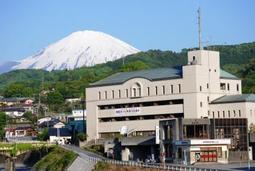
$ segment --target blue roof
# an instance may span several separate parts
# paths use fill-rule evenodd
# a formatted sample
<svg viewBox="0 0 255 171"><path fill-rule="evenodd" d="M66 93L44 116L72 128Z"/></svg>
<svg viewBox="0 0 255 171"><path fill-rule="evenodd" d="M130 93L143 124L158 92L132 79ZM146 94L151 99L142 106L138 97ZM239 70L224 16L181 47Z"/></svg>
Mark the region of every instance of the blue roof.
<svg viewBox="0 0 255 171"><path fill-rule="evenodd" d="M94 83L90 84L90 87L99 86L114 85L118 84L122 84L127 81L134 78L143 78L152 81L160 80L173 79L182 78L182 67L176 67L172 68L160 68L137 71L127 72L122 72L114 74L104 79L98 81ZM223 70L220 71L220 76L221 78L232 79L238 79L237 77Z"/></svg>
<svg viewBox="0 0 255 171"><path fill-rule="evenodd" d="M241 94L237 95L226 95L214 100L214 101L211 102L211 104L227 103L231 103L244 102L255 102L255 95L253 94Z"/></svg>

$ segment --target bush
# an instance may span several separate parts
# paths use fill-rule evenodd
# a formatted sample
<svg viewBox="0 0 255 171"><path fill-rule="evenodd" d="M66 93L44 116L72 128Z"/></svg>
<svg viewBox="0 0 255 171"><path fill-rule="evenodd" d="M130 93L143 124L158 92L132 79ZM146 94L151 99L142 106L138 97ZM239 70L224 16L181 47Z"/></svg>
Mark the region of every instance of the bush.
<svg viewBox="0 0 255 171"><path fill-rule="evenodd" d="M85 141L87 139L87 135L83 133L78 133L77 136L80 141Z"/></svg>

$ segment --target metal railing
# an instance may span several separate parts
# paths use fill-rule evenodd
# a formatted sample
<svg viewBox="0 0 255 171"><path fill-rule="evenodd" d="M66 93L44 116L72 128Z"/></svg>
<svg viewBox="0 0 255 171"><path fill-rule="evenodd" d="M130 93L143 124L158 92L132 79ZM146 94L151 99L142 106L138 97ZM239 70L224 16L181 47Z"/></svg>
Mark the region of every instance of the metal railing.
<svg viewBox="0 0 255 171"><path fill-rule="evenodd" d="M173 164L169 164L151 163L147 163L132 161L122 161L110 159L103 159L87 156L87 160L96 164L96 163L100 161L100 162L104 162L110 164L124 166L136 167L145 168L152 168L160 170L164 170L179 171L219 171L219 169L214 169L204 168L193 166L189 166ZM223 171L222 168L221 170Z"/></svg>

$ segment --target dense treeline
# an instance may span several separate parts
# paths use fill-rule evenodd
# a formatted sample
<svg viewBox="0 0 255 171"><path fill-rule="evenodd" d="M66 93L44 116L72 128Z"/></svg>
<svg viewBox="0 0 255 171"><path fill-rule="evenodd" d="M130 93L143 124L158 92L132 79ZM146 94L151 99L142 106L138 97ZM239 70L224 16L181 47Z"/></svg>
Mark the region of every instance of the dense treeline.
<svg viewBox="0 0 255 171"><path fill-rule="evenodd" d="M63 103L65 98L82 97L84 94L84 89L91 83L104 78L114 73L124 71L129 71L153 68L177 66L187 64L187 51L190 49L184 49L178 53L170 51L152 50L131 55L121 59L103 64L100 64L93 67L85 67L73 70L55 71L49 72L41 70L21 70L13 71L0 75L0 94L6 97L33 97L37 98L39 93L43 90L47 92L47 95L43 98L45 102L55 106ZM207 47L207 49L220 51L221 59L221 67L225 70L243 78L243 91L249 93L255 92L255 42L251 43L247 43L238 45L220 45Z"/></svg>

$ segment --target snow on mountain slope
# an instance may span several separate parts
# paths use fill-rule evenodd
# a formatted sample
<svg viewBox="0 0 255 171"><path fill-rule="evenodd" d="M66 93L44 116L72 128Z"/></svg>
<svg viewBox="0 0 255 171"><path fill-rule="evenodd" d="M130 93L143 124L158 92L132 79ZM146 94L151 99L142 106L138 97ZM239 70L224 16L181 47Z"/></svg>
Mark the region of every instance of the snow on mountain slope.
<svg viewBox="0 0 255 171"><path fill-rule="evenodd" d="M11 69L32 69L30 68L38 69L42 69L50 71L55 70L71 69L78 68L84 66L92 66L96 64L103 63L108 61L112 61L125 56L139 52L139 50L131 46L124 42L109 35L101 32L91 31L81 31L75 32L55 43L42 50L38 53L25 59L20 61L20 63Z"/></svg>

